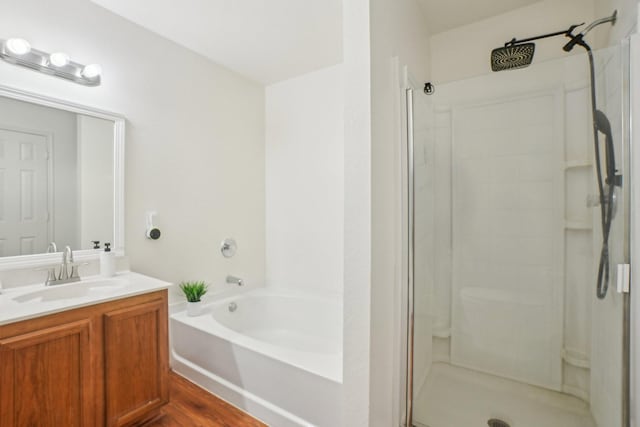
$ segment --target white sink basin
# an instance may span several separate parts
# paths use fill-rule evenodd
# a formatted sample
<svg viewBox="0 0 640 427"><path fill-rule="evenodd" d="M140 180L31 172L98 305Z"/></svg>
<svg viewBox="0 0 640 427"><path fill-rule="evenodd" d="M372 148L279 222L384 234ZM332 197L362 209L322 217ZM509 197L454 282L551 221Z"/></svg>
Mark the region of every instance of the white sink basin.
<svg viewBox="0 0 640 427"><path fill-rule="evenodd" d="M154 278L129 271L119 272L113 278L105 278L98 276L85 277L81 281L72 283L45 287L42 283L31 285L19 286L3 290L0 294L0 326L15 322L96 304L167 289L171 284Z"/></svg>
<svg viewBox="0 0 640 427"><path fill-rule="evenodd" d="M105 279L103 280L81 281L68 284L45 287L41 289L14 297L13 300L20 303L31 302L29 303L64 300L70 300L94 296L98 297L107 296L121 290L126 286L126 281L119 279Z"/></svg>

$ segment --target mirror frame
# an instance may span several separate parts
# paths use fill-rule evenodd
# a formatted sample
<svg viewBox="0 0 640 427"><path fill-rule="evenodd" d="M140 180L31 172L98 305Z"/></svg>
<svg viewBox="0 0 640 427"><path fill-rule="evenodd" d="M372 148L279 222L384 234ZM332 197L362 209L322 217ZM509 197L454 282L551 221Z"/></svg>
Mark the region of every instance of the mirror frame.
<svg viewBox="0 0 640 427"><path fill-rule="evenodd" d="M51 97L30 92L0 84L0 96L75 113L112 121L114 122L113 159L114 172L113 199L114 215L112 249L118 257L124 255L124 180L125 166L124 160L125 148L125 124L126 120L123 115ZM33 268L39 266L56 264L61 262L61 252L23 255L0 257L0 271L5 270ZM84 262L98 260L100 250L88 249L90 250L74 250L75 261Z"/></svg>

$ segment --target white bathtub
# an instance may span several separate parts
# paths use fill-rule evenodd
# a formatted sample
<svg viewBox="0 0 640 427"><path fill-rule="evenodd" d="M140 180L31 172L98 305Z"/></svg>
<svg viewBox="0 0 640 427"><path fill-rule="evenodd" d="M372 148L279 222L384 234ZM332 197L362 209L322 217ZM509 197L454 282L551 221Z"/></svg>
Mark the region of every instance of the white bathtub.
<svg viewBox="0 0 640 427"><path fill-rule="evenodd" d="M341 425L342 345L342 303L337 300L306 294L283 293L259 289L211 303L200 317L188 317L185 312L171 314L172 369L272 426L279 427L314 425L332 427ZM237 306L235 312L228 309L232 302Z"/></svg>

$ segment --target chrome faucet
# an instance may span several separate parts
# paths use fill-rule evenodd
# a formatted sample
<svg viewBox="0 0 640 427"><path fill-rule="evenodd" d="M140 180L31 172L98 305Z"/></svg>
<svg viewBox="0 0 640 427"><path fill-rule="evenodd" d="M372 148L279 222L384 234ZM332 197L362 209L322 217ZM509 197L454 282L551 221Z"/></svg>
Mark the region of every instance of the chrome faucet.
<svg viewBox="0 0 640 427"><path fill-rule="evenodd" d="M45 281L45 286L55 285L74 282L81 280L78 273L77 266L74 261L74 257L73 252L70 246L66 246L63 252L62 261L58 275L56 276L55 267L48 268L48 273L47 278ZM56 245L52 242L49 246L48 252L51 250L56 251ZM69 267L71 267L71 271L69 273Z"/></svg>
<svg viewBox="0 0 640 427"><path fill-rule="evenodd" d="M244 284L243 280L240 278L234 276L228 275L226 278L226 283L232 284L236 284L239 286L243 286Z"/></svg>
<svg viewBox="0 0 640 427"><path fill-rule="evenodd" d="M74 260L73 257L73 252L70 246L66 246L63 252L62 263L60 267L60 273L57 280L65 280L69 279L68 267L71 262L72 264Z"/></svg>
<svg viewBox="0 0 640 427"><path fill-rule="evenodd" d="M45 286L47 286L51 283L56 281L57 279L55 268L55 266L53 266L47 269L48 273L47 278L45 281ZM47 249L47 253L56 253L57 251L57 246L55 242L50 242Z"/></svg>

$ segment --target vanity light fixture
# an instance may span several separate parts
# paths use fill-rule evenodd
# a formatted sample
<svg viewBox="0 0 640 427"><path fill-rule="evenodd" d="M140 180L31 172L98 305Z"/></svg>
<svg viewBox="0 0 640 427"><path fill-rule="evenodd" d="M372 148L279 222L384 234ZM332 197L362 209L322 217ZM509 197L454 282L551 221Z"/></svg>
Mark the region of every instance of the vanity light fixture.
<svg viewBox="0 0 640 427"><path fill-rule="evenodd" d="M55 52L57 53L52 53L49 57L49 63L54 66L57 67L63 67L69 64L70 60L70 56L65 53L59 52Z"/></svg>
<svg viewBox="0 0 640 427"><path fill-rule="evenodd" d="M8 50L12 53L19 56L25 55L31 51L31 46L26 40L18 38L11 38L6 41L6 45Z"/></svg>
<svg viewBox="0 0 640 427"><path fill-rule="evenodd" d="M101 75L102 71L101 65L97 64L90 64L83 67L81 74L85 77L89 79L93 79Z"/></svg>
<svg viewBox="0 0 640 427"><path fill-rule="evenodd" d="M7 40L0 40L0 58L7 62L17 65L23 66L43 73L67 79L82 85L91 86L98 86L101 82L102 69L100 65L96 64L83 65L70 60L69 55L62 52L56 52L51 54L38 50L32 48L28 41L18 38L11 38Z"/></svg>

